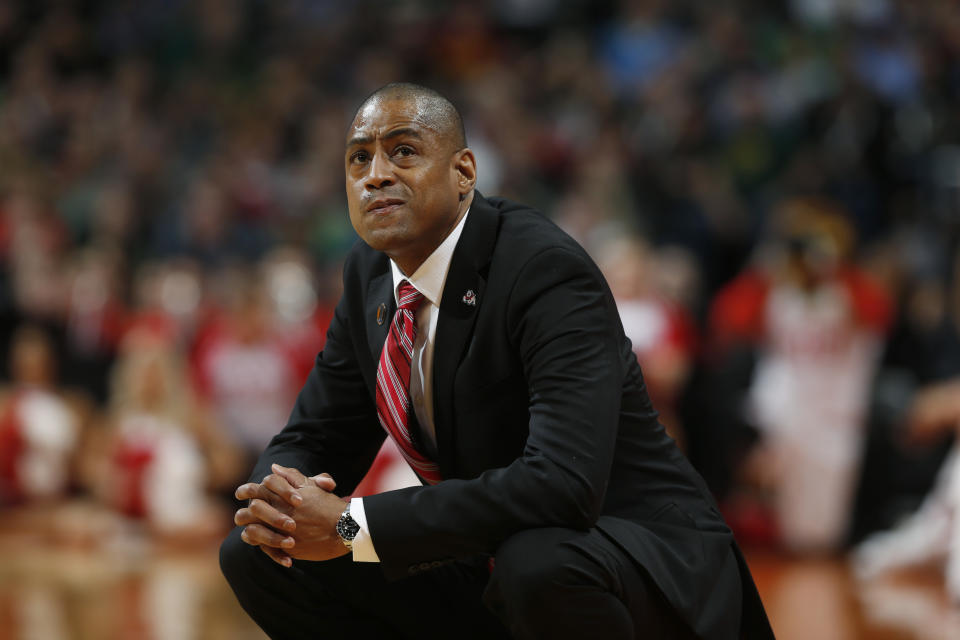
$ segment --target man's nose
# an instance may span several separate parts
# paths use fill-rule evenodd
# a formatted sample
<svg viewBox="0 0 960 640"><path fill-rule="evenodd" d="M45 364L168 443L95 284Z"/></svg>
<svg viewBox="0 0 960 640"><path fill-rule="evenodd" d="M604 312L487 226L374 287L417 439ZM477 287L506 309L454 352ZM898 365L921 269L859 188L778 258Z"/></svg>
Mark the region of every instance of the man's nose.
<svg viewBox="0 0 960 640"><path fill-rule="evenodd" d="M385 154L381 152L377 152L373 156L370 162L366 185L368 189L379 189L394 184L394 178L392 170L392 166Z"/></svg>

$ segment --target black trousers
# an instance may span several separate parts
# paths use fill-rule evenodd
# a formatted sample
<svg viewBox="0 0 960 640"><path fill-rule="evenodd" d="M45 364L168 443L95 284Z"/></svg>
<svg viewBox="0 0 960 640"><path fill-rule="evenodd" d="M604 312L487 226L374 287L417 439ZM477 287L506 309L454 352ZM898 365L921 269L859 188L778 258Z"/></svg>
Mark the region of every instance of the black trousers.
<svg viewBox="0 0 960 640"><path fill-rule="evenodd" d="M447 565L397 581L386 581L377 563L354 563L349 555L326 562L295 561L292 568L284 568L241 540L236 528L221 545L220 560L222 570L244 609L273 640L337 638L481 639L518 638L580 639L598 637L608 640L643 638L694 638L642 569L599 530L580 532L560 527L527 530L508 539L498 550L492 573L485 558Z"/></svg>

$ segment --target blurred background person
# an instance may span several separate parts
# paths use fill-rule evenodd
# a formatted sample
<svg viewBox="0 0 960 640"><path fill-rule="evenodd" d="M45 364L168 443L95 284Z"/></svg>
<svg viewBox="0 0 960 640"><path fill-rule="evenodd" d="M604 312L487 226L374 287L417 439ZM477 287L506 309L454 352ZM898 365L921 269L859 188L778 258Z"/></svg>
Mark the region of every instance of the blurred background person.
<svg viewBox="0 0 960 640"><path fill-rule="evenodd" d="M223 427L247 458L248 465L284 424L301 380L298 361L288 349L275 325L269 298L262 279L253 270L231 271L228 306L208 323L198 341L193 358L198 389Z"/></svg>
<svg viewBox="0 0 960 640"><path fill-rule="evenodd" d="M647 390L660 415L659 420L683 449L686 438L675 406L688 380L697 347L697 332L693 319L685 308L659 290L659 286L665 277L658 277L658 268L664 265L657 262L653 249L639 237L625 236L610 241L599 249L600 266L614 295L625 332L641 365Z"/></svg>
<svg viewBox="0 0 960 640"><path fill-rule="evenodd" d="M72 489L77 452L81 438L81 422L57 386L57 364L52 339L40 328L31 324L19 328L13 336L10 357L11 383L0 391L0 507L25 506L56 502L67 497Z"/></svg>
<svg viewBox="0 0 960 640"><path fill-rule="evenodd" d="M64 384L83 391L91 402L102 405L107 399L109 374L121 339L128 327L130 310L123 298L123 266L121 256L113 250L94 246L75 250L68 255L64 270L68 297L63 320L64 343L62 363Z"/></svg>
<svg viewBox="0 0 960 640"><path fill-rule="evenodd" d="M826 200L796 199L783 202L774 219L774 236L764 256L720 291L711 310L712 334L719 350L746 344L755 350L756 364L743 397L746 420L755 426L760 438L745 465L748 482L768 491L778 541L791 550L813 552L836 551L846 542L859 470L870 385L889 322L890 302L885 291L850 261L854 246L853 231L842 212Z"/></svg>
<svg viewBox="0 0 960 640"><path fill-rule="evenodd" d="M103 428L86 451L86 475L94 495L117 514L145 522L150 529L162 535L187 537L216 535L222 531L222 518L212 517L218 512L211 495L227 486L242 471L244 462L240 449L226 435L198 401L189 387L189 377L185 362L171 347L168 337L140 329L125 336L119 357L112 372L110 401Z"/></svg>
<svg viewBox="0 0 960 640"><path fill-rule="evenodd" d="M960 451L957 444L960 427L960 258L948 269L939 255L918 272L905 264L904 305L875 380L870 426L871 430L857 503L853 540L859 542L852 557L857 576L865 581L895 570L942 562L945 568L945 585L952 602L960 602L960 469Z"/></svg>

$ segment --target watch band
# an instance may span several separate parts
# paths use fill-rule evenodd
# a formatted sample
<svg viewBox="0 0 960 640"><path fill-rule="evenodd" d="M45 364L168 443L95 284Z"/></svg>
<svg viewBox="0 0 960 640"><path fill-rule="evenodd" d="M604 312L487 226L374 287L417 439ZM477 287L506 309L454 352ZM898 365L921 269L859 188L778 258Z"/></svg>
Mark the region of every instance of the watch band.
<svg viewBox="0 0 960 640"><path fill-rule="evenodd" d="M348 549L352 551L352 544L360 528L359 524L354 520L350 514L350 508L351 504L348 502L346 507L337 522L336 530L343 543Z"/></svg>

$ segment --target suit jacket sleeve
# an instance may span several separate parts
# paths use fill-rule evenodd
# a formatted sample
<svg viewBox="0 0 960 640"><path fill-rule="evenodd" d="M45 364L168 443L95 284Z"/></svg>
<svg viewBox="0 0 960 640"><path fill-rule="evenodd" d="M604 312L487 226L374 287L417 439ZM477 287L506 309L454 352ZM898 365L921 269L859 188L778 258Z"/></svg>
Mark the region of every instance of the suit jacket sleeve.
<svg viewBox="0 0 960 640"><path fill-rule="evenodd" d="M346 311L348 302L345 295L337 307L329 329L323 351L317 355L315 365L298 396L286 426L272 440L259 459L251 476L251 481L258 482L271 473L270 465L274 463L297 468L309 476L324 472L331 474L337 483L336 494L346 495L352 492L370 466L385 436L377 417L376 408L362 377L351 335L350 320ZM348 264L344 269L345 274L352 272Z"/></svg>
<svg viewBox="0 0 960 640"><path fill-rule="evenodd" d="M366 514L376 548L388 575L406 574L411 565L480 553L492 553L509 535L528 528L554 526L585 529L593 525L599 516L608 482L617 433L623 371L619 349L619 316L600 272L585 255L571 248L557 247L544 250L530 258L516 273L505 307L504 327L510 332L510 343L522 365L529 398L528 411L517 414L517 429L530 429L522 455L505 467L491 469L472 479L451 479L429 487L413 487L365 498Z"/></svg>

